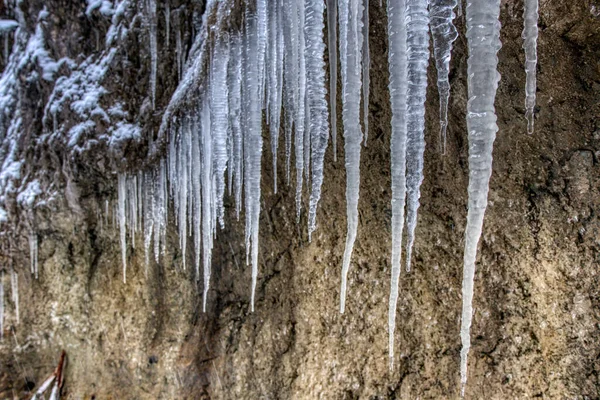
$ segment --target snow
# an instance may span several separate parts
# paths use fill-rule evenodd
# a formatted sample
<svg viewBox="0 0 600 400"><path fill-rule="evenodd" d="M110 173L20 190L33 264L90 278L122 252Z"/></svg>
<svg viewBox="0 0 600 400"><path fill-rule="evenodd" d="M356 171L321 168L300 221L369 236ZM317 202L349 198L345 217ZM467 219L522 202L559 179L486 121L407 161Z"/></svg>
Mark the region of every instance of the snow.
<svg viewBox="0 0 600 400"><path fill-rule="evenodd" d="M28 183L24 189L20 191L19 195L17 196L17 200L24 208L31 209L36 199L42 192L39 181L33 180Z"/></svg>
<svg viewBox="0 0 600 400"><path fill-rule="evenodd" d="M114 13L113 6L112 2L107 0L87 0L87 5L85 13L87 17L91 17L94 11L98 10L100 14L106 17L112 17L113 13Z"/></svg>
<svg viewBox="0 0 600 400"><path fill-rule="evenodd" d="M16 29L19 25L20 24L16 21L12 20L0 19L0 35L4 35Z"/></svg>

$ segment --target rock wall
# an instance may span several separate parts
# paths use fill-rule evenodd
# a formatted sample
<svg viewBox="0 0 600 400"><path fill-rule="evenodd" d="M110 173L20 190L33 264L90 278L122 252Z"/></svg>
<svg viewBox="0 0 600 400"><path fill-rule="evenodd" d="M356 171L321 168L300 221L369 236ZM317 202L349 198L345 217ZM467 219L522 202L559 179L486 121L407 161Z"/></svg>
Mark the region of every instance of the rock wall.
<svg viewBox="0 0 600 400"><path fill-rule="evenodd" d="M3 204L9 217L2 223L1 262L6 298L4 337L0 343L0 398L24 398L52 372L63 348L69 358L64 399L302 399L435 399L459 397L460 321L463 237L467 205L466 76L466 46L464 18L457 18L460 35L452 58L448 153L438 152L438 109L434 67L429 70L426 164L412 273L401 274L396 342L397 368L390 373L387 358L387 320L390 266L390 111L388 93L386 14L376 1L371 1L371 87L369 144L362 152L359 232L349 276L349 291L345 315L338 312L340 273L346 230L343 146L339 145L336 164L328 147L323 195L312 243L308 244L304 222L295 225L294 187L283 186L273 195L270 153L264 151L260 262L256 312L250 314L250 270L245 264L243 225L235 220L232 204L227 204L227 228L219 232L214 250L212 287L207 313L200 312L202 283L196 284L191 270L183 270L175 225L171 224L167 257L145 269L141 238L128 250L128 283L122 283L118 227L114 220L117 171L134 170L153 164L145 155L156 135L163 112L177 84L175 36L179 31L188 49L204 7L199 1L169 0L172 15L171 46L166 47L164 4L159 4L159 52L157 110L152 111L149 98L149 54L141 0L104 16L101 6L90 10L85 2L24 0L19 3L28 35L34 35L41 11L48 11L42 27L49 56L56 61L67 56L80 66L88 57L92 64L113 48L117 50L100 85L106 90L98 103L105 111L120 102L125 117L110 114L108 121L90 112L87 119L66 108L58 113L58 129L42 116L61 76L70 77L77 68L61 63L50 80L31 78L33 71L42 76L39 64L29 63L19 72L19 102L8 112L22 112L15 153L24 162L19 176L4 187ZM536 132L527 136L524 114L524 55L521 47L522 1L502 1L501 13L503 46L499 54L502 78L496 101L499 129L494 152L494 169L476 279L467 399L546 398L599 399L600 313L599 269L600 141L600 4L595 0L576 0L569 2L541 1ZM39 279L29 273L29 235L33 230L39 241ZM14 303L9 299L11 267L19 274L20 320L17 325ZM138 136L104 138L119 120L139 127ZM35 178L42 188L31 205L19 196ZM90 119L95 124L70 145L72 126ZM115 24L114 15L119 15L120 37L109 47L104 39ZM7 158L9 137L3 137L2 156ZM0 8L1 17L11 17L9 8Z"/></svg>

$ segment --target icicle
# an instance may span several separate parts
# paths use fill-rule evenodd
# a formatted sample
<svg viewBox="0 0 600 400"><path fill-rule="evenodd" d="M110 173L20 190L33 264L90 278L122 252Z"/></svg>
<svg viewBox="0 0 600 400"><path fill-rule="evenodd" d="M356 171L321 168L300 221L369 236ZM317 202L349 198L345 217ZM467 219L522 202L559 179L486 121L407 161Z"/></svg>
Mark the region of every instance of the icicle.
<svg viewBox="0 0 600 400"><path fill-rule="evenodd" d="M362 84L363 98L363 111L364 133L364 145L367 146L369 127L369 106L370 84L370 66L371 64L370 59L369 36L369 0L364 0L363 25L363 35L362 74L363 80Z"/></svg>
<svg viewBox="0 0 600 400"><path fill-rule="evenodd" d="M316 227L316 216L318 203L320 199L323 179L323 163L329 135L328 112L327 108L325 78L325 68L324 53L325 49L323 33L324 27L323 19L324 5L322 0L306 0L305 6L306 12L306 26L305 30L307 40L306 45L307 97L308 101L307 114L310 122L307 126L309 130L310 137L312 168L311 166L312 176L311 181L312 185L309 204L308 235L310 242L312 233Z"/></svg>
<svg viewBox="0 0 600 400"><path fill-rule="evenodd" d="M430 25L433 42L435 62L437 71L437 84L439 96L440 112L440 147L442 154L446 154L446 134L448 122L448 101L450 93L449 70L451 56L452 46L458 35L457 31L453 23L454 15L453 10L457 4L457 0L434 0L430 5Z"/></svg>
<svg viewBox="0 0 600 400"><path fill-rule="evenodd" d="M3 36L3 44L4 42L3 51L3 57L5 65L8 65L9 51L9 34L7 33L2 33L4 34L0 34L0 36Z"/></svg>
<svg viewBox="0 0 600 400"><path fill-rule="evenodd" d="M0 340L3 339L4 325L4 275L4 271L1 271L0 274Z"/></svg>
<svg viewBox="0 0 600 400"><path fill-rule="evenodd" d="M412 249L414 242L420 194L420 187L423 180L424 148L425 148L424 131L425 99L427 86L427 71L429 56L429 19L427 6L428 0L407 0L406 4L408 68L407 113L407 209L406 214L407 232L406 255L406 270L410 272Z"/></svg>
<svg viewBox="0 0 600 400"><path fill-rule="evenodd" d="M178 157L178 176L179 180L178 187L178 193L179 197L178 204L178 215L180 247L182 254L182 269L186 270L187 243L188 209L188 188L189 178L188 169L190 162L189 152L191 149L190 139L192 134L189 118L185 118L179 137L180 141Z"/></svg>
<svg viewBox="0 0 600 400"><path fill-rule="evenodd" d="M166 227L168 212L167 208L168 202L167 179L167 162L163 159L160 163L155 184L154 193L153 215L154 249L155 259L157 263L159 263L161 251L161 244L162 242L163 255L166 244Z"/></svg>
<svg viewBox="0 0 600 400"><path fill-rule="evenodd" d="M342 112L343 118L345 145L345 160L347 180L346 187L347 213L347 236L342 269L342 279L340 297L340 310L342 314L345 309L347 278L358 226L358 206L360 179L360 156L362 136L360 121L361 62L362 40L362 4L359 4L359 0L339 0L340 56L342 71L342 88L343 108Z"/></svg>
<svg viewBox="0 0 600 400"><path fill-rule="evenodd" d="M467 123L469 142L469 192L467 223L465 231L465 241L462 295L463 302L460 334L462 343L461 358L461 393L464 397L464 391L467 381L467 364L470 345L470 330L473 311L472 306L475 265L478 241L481 235L492 167L492 151L497 129L494 103L500 75L497 70L498 59L497 53L501 46L499 14L500 0L472 0L467 3L467 36L469 53L468 64L468 86Z"/></svg>
<svg viewBox="0 0 600 400"><path fill-rule="evenodd" d="M536 102L536 76L537 54L538 24L538 0L525 0L524 21L524 29L522 35L524 41L523 46L526 58L525 64L526 78L526 97L525 101L526 115L528 126L527 130L530 135L534 130L534 110Z"/></svg>
<svg viewBox="0 0 600 400"><path fill-rule="evenodd" d="M16 322L18 325L20 320L19 311L19 299L18 280L18 276L17 272L13 269L11 269L11 285L12 301L14 305L15 309Z"/></svg>
<svg viewBox="0 0 600 400"><path fill-rule="evenodd" d="M165 46L168 50L169 49L170 31L170 8L169 1L165 1L165 21L166 25L165 34L165 39L166 41Z"/></svg>
<svg viewBox="0 0 600 400"><path fill-rule="evenodd" d="M200 280L201 249L202 229L202 179L203 175L202 170L202 155L201 148L202 132L200 127L197 113L194 111L193 124L193 131L201 134L197 134L192 137L192 162L191 179L193 210L193 218L192 229L194 237L196 279Z"/></svg>
<svg viewBox="0 0 600 400"><path fill-rule="evenodd" d="M214 189L216 192L216 212L220 226L224 229L224 216L223 199L225 191L225 172L228 160L227 143L227 131L229 115L227 77L227 68L229 59L228 36L219 39L213 52L213 58L211 63L210 90L211 130L213 142L214 171L216 178L216 186Z"/></svg>
<svg viewBox="0 0 600 400"><path fill-rule="evenodd" d="M329 91L330 116L331 126L331 131L333 150L333 159L335 163L337 160L337 78L338 74L337 67L337 0L327 0L327 11L328 47L330 74L329 78L330 82Z"/></svg>
<svg viewBox="0 0 600 400"><path fill-rule="evenodd" d="M242 58L242 41L241 36L235 35L232 39L228 78L228 87L230 118L230 125L232 141L232 160L230 160L230 169L233 173L234 181L233 188L236 207L236 214L238 221L242 203L242 182L243 174L242 170L243 160L243 155L241 117L241 108Z"/></svg>
<svg viewBox="0 0 600 400"><path fill-rule="evenodd" d="M39 272L38 261L38 238L36 233L32 231L29 236L30 252L31 272L35 277L35 279L38 279Z"/></svg>
<svg viewBox="0 0 600 400"><path fill-rule="evenodd" d="M285 90L283 97L285 112L285 148L286 170L286 180L289 185L290 179L290 166L291 154L292 132L294 128L294 122L296 118L296 112L298 101L298 72L299 64L298 43L299 37L298 29L297 4L295 1L288 3L284 3L283 11L284 15L284 41L285 45L284 52L284 80Z"/></svg>
<svg viewBox="0 0 600 400"><path fill-rule="evenodd" d="M283 47L282 6L280 0L276 0L275 4L270 9L270 27L269 32L270 36L269 43L270 48L269 67L268 77L269 81L268 115L273 168L274 189L274 193L277 193L277 155L280 125L283 77L283 57L284 45Z"/></svg>
<svg viewBox="0 0 600 400"><path fill-rule="evenodd" d="M121 249L123 272L123 282L126 283L126 266L127 256L126 233L127 228L126 223L126 212L127 190L127 176L124 174L118 174L118 216L120 235Z"/></svg>
<svg viewBox="0 0 600 400"><path fill-rule="evenodd" d="M150 83L152 106L154 110L155 107L157 72L158 57L157 40L157 29L156 12L157 14L156 0L147 0L147 9L146 22L148 27L149 33L151 65L150 76Z"/></svg>
<svg viewBox="0 0 600 400"><path fill-rule="evenodd" d="M181 31L178 23L176 27L176 55L177 65L178 79L181 80L183 75L183 64L184 66L183 57L184 57L183 52L182 40L181 35ZM177 18L179 21L179 13L177 13L178 18Z"/></svg>
<svg viewBox="0 0 600 400"><path fill-rule="evenodd" d="M265 108L265 64L266 57L267 35L267 0L256 0L257 18L258 46L257 45L258 68L259 89L258 94L261 106L261 110Z"/></svg>
<svg viewBox="0 0 600 400"><path fill-rule="evenodd" d="M389 360L390 370L393 370L394 362L394 340L399 278L401 270L402 236L404 225L404 209L406 197L406 157L407 127L406 123L407 101L407 81L406 4L405 0L388 0L387 5L388 9L389 73L390 79L389 83L390 99L392 113L391 162L392 196L392 233L391 284L388 317L389 345Z"/></svg>
<svg viewBox="0 0 600 400"><path fill-rule="evenodd" d="M298 51L299 57L298 78L298 98L296 106L296 114L294 123L295 127L295 139L296 183L296 217L298 223L300 218L302 203L302 194L304 171L306 164L305 152L309 152L309 148L305 148L306 108L306 77L305 54L305 46L304 25L305 19L304 0L301 0L296 3L296 13L298 20Z"/></svg>
<svg viewBox="0 0 600 400"><path fill-rule="evenodd" d="M206 307L211 271L211 262L213 242L213 228L214 224L213 215L213 163L212 165L213 152L211 134L211 115L208 100L204 100L200 112L201 132L202 158L203 162L202 167L202 180L201 184L202 192L202 229L204 290L203 291L203 312L206 312Z"/></svg>
<svg viewBox="0 0 600 400"><path fill-rule="evenodd" d="M131 244L133 249L135 249L135 236L137 225L137 180L135 176L127 176L127 195L126 197L128 202L126 208L129 214L126 218L130 230Z"/></svg>
<svg viewBox="0 0 600 400"><path fill-rule="evenodd" d="M144 247L145 255L145 275L148 276L151 250L154 219L153 217L154 213L154 184L153 179L154 177L152 172L146 172L143 176L143 208L144 212L143 223Z"/></svg>
<svg viewBox="0 0 600 400"><path fill-rule="evenodd" d="M250 249L252 268L251 299L251 311L254 311L255 293L258 271L258 243L261 190L262 127L262 115L259 102L260 96L260 83L256 76L260 70L260 58L256 50L260 44L260 31L257 27L256 17L249 14L246 20L246 38L247 44L245 58L245 76L244 83L245 87L244 104L246 120L244 130L245 139L244 144L244 182L246 202L246 242Z"/></svg>

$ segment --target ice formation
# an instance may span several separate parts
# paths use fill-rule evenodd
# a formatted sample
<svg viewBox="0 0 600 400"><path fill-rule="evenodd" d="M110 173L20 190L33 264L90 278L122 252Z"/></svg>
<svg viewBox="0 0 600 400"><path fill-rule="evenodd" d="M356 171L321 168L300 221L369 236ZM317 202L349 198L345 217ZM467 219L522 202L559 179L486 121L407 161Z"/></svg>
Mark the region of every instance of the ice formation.
<svg viewBox="0 0 600 400"><path fill-rule="evenodd" d="M338 11L340 33L339 38L342 84L343 107L342 114L345 144L346 190L347 212L347 235L342 268L342 280L340 294L340 312L344 313L347 287L347 278L358 227L358 207L360 180L360 155L363 136L360 124L360 100L362 67L361 66L362 42L362 21L363 5L357 0L339 0L339 13Z"/></svg>
<svg viewBox="0 0 600 400"><path fill-rule="evenodd" d="M437 72L437 84L439 96L440 130L440 149L444 155L446 151L446 134L448 122L448 103L450 92L449 71L452 46L458 35L457 31L453 23L454 15L453 9L457 6L457 0L435 0L430 3L430 26L433 42L434 55Z"/></svg>
<svg viewBox="0 0 600 400"><path fill-rule="evenodd" d="M157 32L157 9L156 0L146 0L146 23L149 35L150 60L151 64L150 71L150 86L152 106L154 109L155 105L157 76L158 55Z"/></svg>
<svg viewBox="0 0 600 400"><path fill-rule="evenodd" d="M202 22L196 25L189 52L181 35L182 9L172 10L165 4L166 49L172 29L179 84L163 114L156 141L152 132L149 155L155 165L142 171L120 171L117 180L117 199L113 216L119 231L123 280L127 280L128 246L143 245L146 272L166 254L170 207L179 235L181 267L187 268L188 253L193 254L196 280L203 278L203 310L207 305L210 287L212 250L217 233L227 222L224 197L228 191L234 197L236 217L244 217L247 262L252 268L250 307L253 311L259 266L259 225L262 197L263 130L268 129L272 161L273 189L276 193L279 133L284 130L286 179L289 184L293 160L296 179L296 218L300 219L305 188L310 192L307 217L309 240L316 227L316 217L321 191L326 150L331 133L334 161L336 154L336 112L338 60L341 68L342 113L346 175L347 235L342 267L340 310L344 313L350 262L357 233L363 112L365 144L369 129L369 0L327 0L327 42L324 37L324 0L273 1L247 2L241 24L230 24L232 1L207 0ZM24 177L16 143L23 123L19 108L19 75L26 65L34 65L26 80L40 79L53 87L42 117L43 138L64 138L71 152L83 151L91 135L113 149L125 142L141 139L143 131L119 102L104 107L104 80L118 56L117 44L134 30L123 23L139 4L128 1L87 0L86 14L98 13L111 21L102 51L83 59L53 59L45 47L44 20L48 13L42 10L32 32L21 29L16 21L0 21L0 33L14 32L14 44L0 80L0 132L4 138L0 193L20 191L19 204L32 208L37 195L35 182L18 184ZM456 0L391 0L387 2L389 46L390 94L392 112L391 165L392 191L392 260L388 323L390 366L394 364L394 333L405 224L407 233L405 260L409 271L423 174L425 98L431 29L440 98L440 141L444 148L449 91L448 74L452 44L457 35L453 22ZM499 0L471 0L467 6L468 69L469 207L465 240L462 325L461 384L466 384L476 250L481 233L491 169L491 151L497 127L493 104L499 76L496 70L499 41ZM525 1L526 103L529 132L533 130L538 1ZM155 108L158 62L156 0L140 0L149 40L151 104ZM29 231L31 274L38 277L38 233ZM18 275L11 273L11 285L18 321ZM325 44L329 55L329 105L326 99ZM75 124L68 126L61 113L70 112ZM107 126L101 135L94 132L98 127Z"/></svg>
<svg viewBox="0 0 600 400"><path fill-rule="evenodd" d="M524 5L524 28L522 36L524 41L523 46L526 58L525 64L526 78L526 85L525 89L526 95L525 103L526 113L526 117L528 125L527 130L530 135L534 130L534 112L536 101L536 77L537 55L538 23L538 0L525 0Z"/></svg>
<svg viewBox="0 0 600 400"><path fill-rule="evenodd" d="M15 309L15 315L16 323L18 324L20 320L19 307L19 291L18 274L13 267L11 270L11 291L12 301L14 305Z"/></svg>
<svg viewBox="0 0 600 400"><path fill-rule="evenodd" d="M365 146L367 145L369 126L369 108L370 86L370 64L371 66L370 57L369 34L369 0L364 0L363 23L363 37L362 60L362 77L363 111L364 139Z"/></svg>
<svg viewBox="0 0 600 400"><path fill-rule="evenodd" d="M306 39L307 99L307 116L310 139L311 173L311 188L309 204L308 233L309 241L312 233L316 228L316 218L317 208L321 195L321 188L323 181L323 173L324 159L329 137L329 131L328 112L326 99L325 70L324 54L325 46L322 35L324 27L324 3L320 0L306 0Z"/></svg>
<svg viewBox="0 0 600 400"><path fill-rule="evenodd" d="M425 100L427 85L427 69L429 58L429 17L427 0L406 0L407 56L407 79L408 83L407 94L407 192L406 217L407 232L406 253L406 270L410 272L411 264L412 248L414 243L420 194L420 187L423 180L424 154L425 143L424 130Z"/></svg>
<svg viewBox="0 0 600 400"><path fill-rule="evenodd" d="M0 271L0 340L3 339L4 325L4 310L5 306L4 301L4 271Z"/></svg>
<svg viewBox="0 0 600 400"><path fill-rule="evenodd" d="M327 0L327 20L328 40L329 70L329 96L330 112L331 132L334 162L337 161L337 87L338 69L337 46L337 0Z"/></svg>
<svg viewBox="0 0 600 400"><path fill-rule="evenodd" d="M497 54L501 46L500 39L500 25L499 18L500 0L474 0L467 3L466 12L469 56L468 61L468 89L467 122L469 145L469 165L468 210L465 238L462 292L462 313L460 334L462 343L461 358L461 390L464 396L464 389L467 382L467 364L470 345L470 330L473 312L472 306L475 265L478 244L482 231L484 214L487 206L487 199L492 168L492 151L497 129L494 103L500 75L497 70L498 59Z"/></svg>
<svg viewBox="0 0 600 400"><path fill-rule="evenodd" d="M404 211L406 196L406 161L407 123L406 119L407 105L407 59L406 0L388 0L388 24L389 52L388 56L390 75L389 87L391 108L392 112L391 163L392 195L392 236L391 279L388 316L389 346L389 359L390 369L393 369L394 361L394 338L399 279L401 270L402 236L404 225Z"/></svg>

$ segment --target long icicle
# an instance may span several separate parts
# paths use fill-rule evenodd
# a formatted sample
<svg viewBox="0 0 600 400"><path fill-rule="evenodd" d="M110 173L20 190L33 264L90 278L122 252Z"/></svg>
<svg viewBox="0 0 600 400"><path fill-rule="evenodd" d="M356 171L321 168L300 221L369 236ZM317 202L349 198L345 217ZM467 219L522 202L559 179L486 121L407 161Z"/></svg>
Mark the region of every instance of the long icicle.
<svg viewBox="0 0 600 400"><path fill-rule="evenodd" d="M370 67L371 63L370 58L369 35L369 0L364 0L363 25L362 71L363 112L364 132L364 145L367 146L368 135L369 131L369 108L370 86Z"/></svg>
<svg viewBox="0 0 600 400"><path fill-rule="evenodd" d="M338 62L337 57L337 0L327 0L327 12L328 46L330 79L329 93L330 115L331 132L333 151L333 159L335 163L337 160L337 85L338 71L337 66Z"/></svg>
<svg viewBox="0 0 600 400"><path fill-rule="evenodd" d="M424 134L425 101L427 85L427 70L429 58L429 17L427 8L428 0L407 0L407 12L406 16L407 22L408 81L407 100L407 206L406 217L407 231L406 254L406 270L410 272L411 264L412 250L414 243L417 222L421 184L423 180L424 154L425 143Z"/></svg>
<svg viewBox="0 0 600 400"><path fill-rule="evenodd" d="M126 214L127 180L127 174L118 174L118 218L120 234L121 252L122 257L123 277L123 282L126 283L126 274L127 264L126 266L127 256L126 233L127 233L126 218L127 220Z"/></svg>
<svg viewBox="0 0 600 400"><path fill-rule="evenodd" d="M342 69L343 123L344 127L346 179L347 223L347 236L342 268L342 280L340 294L340 312L344 313L347 287L347 278L358 226L358 206L360 183L360 157L362 137L360 122L361 61L362 41L362 2L358 0L339 0L340 54Z"/></svg>
<svg viewBox="0 0 600 400"><path fill-rule="evenodd" d="M390 83L389 81L390 99L392 112L391 163L392 193L392 229L391 284L389 302L388 327L389 335L389 359L390 371L394 365L394 338L399 278L401 270L402 238L404 223L404 209L406 198L406 144L407 138L406 123L407 63L406 30L406 0L388 0L388 27Z"/></svg>
<svg viewBox="0 0 600 400"><path fill-rule="evenodd" d="M467 36L469 53L468 64L468 86L467 123L469 143L469 162L468 211L465 238L462 292L462 313L460 334L462 343L461 358L461 393L463 397L467 379L467 364L470 345L470 332L473 310L472 306L475 265L478 244L482 231L484 215L486 209L490 178L492 170L492 151L497 129L494 103L500 75L497 70L498 59L497 54L501 46L499 14L500 0L470 0L467 4Z"/></svg>
<svg viewBox="0 0 600 400"><path fill-rule="evenodd" d="M327 147L329 134L328 113L326 97L324 52L325 48L323 35L324 27L323 19L324 5L322 0L306 0L306 32L307 41L306 45L307 93L307 112L310 122L307 126L311 137L310 142L311 159L312 165L311 190L309 203L308 236L310 242L312 233L316 228L316 220L317 208L321 195L321 188L323 181L325 151Z"/></svg>

